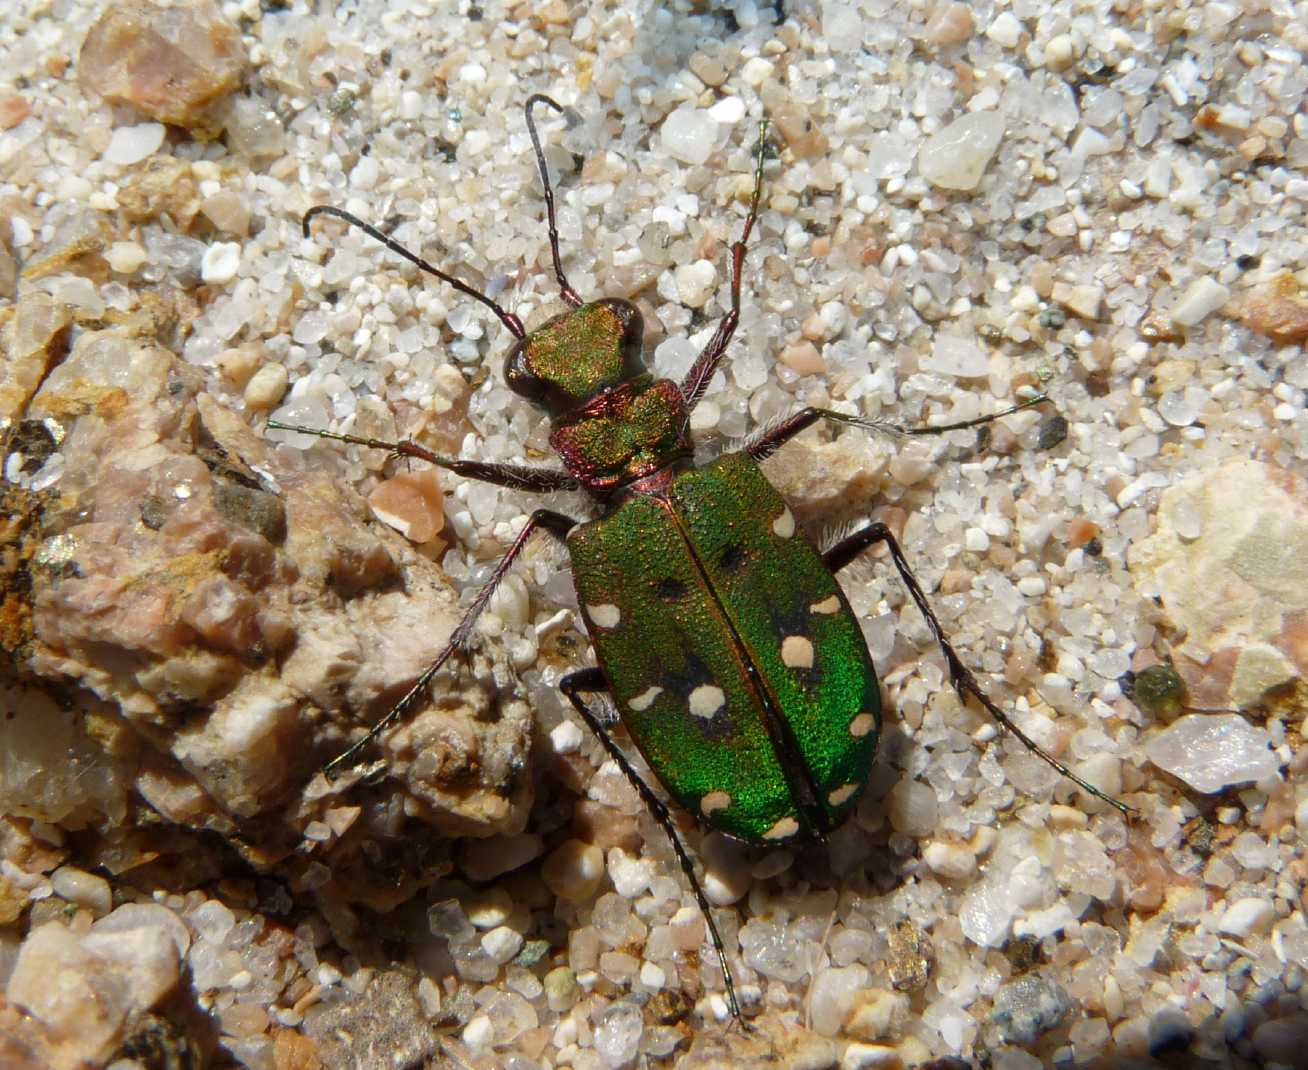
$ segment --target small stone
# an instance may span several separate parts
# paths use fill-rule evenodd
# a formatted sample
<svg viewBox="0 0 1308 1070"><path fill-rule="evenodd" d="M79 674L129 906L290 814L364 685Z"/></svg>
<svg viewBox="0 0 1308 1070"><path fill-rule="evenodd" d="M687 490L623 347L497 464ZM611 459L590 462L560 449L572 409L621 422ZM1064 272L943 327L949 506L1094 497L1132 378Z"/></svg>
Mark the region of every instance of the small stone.
<svg viewBox="0 0 1308 1070"><path fill-rule="evenodd" d="M1160 721L1172 721L1183 712L1187 699L1186 689L1183 680L1171 664L1157 664L1144 669L1135 676L1128 695L1141 710Z"/></svg>
<svg viewBox="0 0 1308 1070"><path fill-rule="evenodd" d="M241 262L241 246L237 243L220 243L212 243L206 250L201 261L201 278L207 285L224 285L236 278Z"/></svg>
<svg viewBox="0 0 1308 1070"><path fill-rule="evenodd" d="M1279 345L1297 345L1308 341L1308 302L1300 293L1293 276L1288 276L1287 282L1255 291L1241 302L1239 312L1241 322L1255 332L1270 338Z"/></svg>
<svg viewBox="0 0 1308 1070"><path fill-rule="evenodd" d="M613 886L618 895L627 899L634 899L645 891L649 886L652 875L648 862L634 855L630 855L619 847L614 847L609 851L607 868Z"/></svg>
<svg viewBox="0 0 1308 1070"><path fill-rule="evenodd" d="M483 882L517 869L538 857L543 849L541 838L535 833L520 833L516 834L469 841L464 844L461 858L464 875L471 881Z"/></svg>
<svg viewBox="0 0 1308 1070"><path fill-rule="evenodd" d="M673 158L687 164L701 165L706 162L716 143L718 135L718 125L706 111L683 105L669 114L664 121L660 131L660 139L664 151Z"/></svg>
<svg viewBox="0 0 1308 1070"><path fill-rule="evenodd" d="M984 350L971 339L960 335L941 333L935 336L930 354L921 360L921 369L958 378L975 378L987 375L989 370L989 359Z"/></svg>
<svg viewBox="0 0 1308 1070"><path fill-rule="evenodd" d="M950 46L963 43L970 39L975 29L974 19L970 7L963 3L954 2L941 5L926 23L922 38L929 43L940 46Z"/></svg>
<svg viewBox="0 0 1308 1070"><path fill-rule="evenodd" d="M899 1070L904 1066L903 1055L895 1048L882 1045L862 1043L851 1043L846 1048L840 1060L840 1070Z"/></svg>
<svg viewBox="0 0 1308 1070"><path fill-rule="evenodd" d="M467 1046L475 1051L489 1046L494 1036L494 1028L489 1017L485 1014L478 1014L471 1019L465 1027L462 1034L462 1040Z"/></svg>
<svg viewBox="0 0 1308 1070"><path fill-rule="evenodd" d="M761 57L753 57L744 64L740 71L740 76L745 83L756 88L762 85L773 75L775 68L771 62Z"/></svg>
<svg viewBox="0 0 1308 1070"><path fill-rule="evenodd" d="M1103 286L1090 284L1078 285L1059 281L1054 283L1051 293L1052 300L1084 320L1094 320L1098 318L1104 295Z"/></svg>
<svg viewBox="0 0 1308 1070"><path fill-rule="evenodd" d="M862 1040L871 1041L889 1038L910 1010L909 996L882 988L864 989L858 996L848 1019L847 1029L850 1034Z"/></svg>
<svg viewBox="0 0 1308 1070"><path fill-rule="evenodd" d="M1231 290L1207 276L1201 276L1193 281L1171 309L1171 318L1174 323L1187 328L1196 326L1210 314L1223 306L1230 298Z"/></svg>
<svg viewBox="0 0 1308 1070"><path fill-rule="evenodd" d="M721 85L726 81L728 74L726 67L717 57L708 55L697 51L691 56L688 64L692 72L707 86L715 88Z"/></svg>
<svg viewBox="0 0 1308 1070"><path fill-rule="evenodd" d="M549 1007L553 1012L560 1013L572 1008L578 998L579 990L573 970L565 965L548 971L543 980L543 985Z"/></svg>
<svg viewBox="0 0 1308 1070"><path fill-rule="evenodd" d="M535 1010L523 996L515 992L509 991L496 995L486 1007L486 1014L491 1022L493 1030L493 1046L501 1047L512 1043L528 1030L535 1029L538 1023L538 1016Z"/></svg>
<svg viewBox="0 0 1308 1070"><path fill-rule="evenodd" d="M638 1053L643 1027L643 1020L640 1008L630 1003L618 1002L611 1006L601 1014L594 1031L594 1047L606 1066L612 1070L619 1070L633 1063Z"/></svg>
<svg viewBox="0 0 1308 1070"><path fill-rule="evenodd" d="M867 968L860 965L844 967L829 967L818 972L813 980L808 1002L813 1031L825 1036L835 1036L841 1029L854 1006L858 995L869 983L869 974Z"/></svg>
<svg viewBox="0 0 1308 1070"><path fill-rule="evenodd" d="M522 948L524 941L522 934L507 926L502 925L486 933L481 939L482 948L491 959L499 965L505 965L514 958Z"/></svg>
<svg viewBox="0 0 1308 1070"><path fill-rule="evenodd" d="M605 875L605 861L603 851L597 846L576 840L566 840L546 858L541 868L541 878L548 888L559 898L575 902L587 900L597 891Z"/></svg>
<svg viewBox="0 0 1308 1070"><path fill-rule="evenodd" d="M780 354L780 361L801 376L824 374L827 370L826 365L817 347L810 341L804 340L785 347Z"/></svg>
<svg viewBox="0 0 1308 1070"><path fill-rule="evenodd" d="M1275 1064L1290 1067L1299 1067L1303 1065L1305 1051L1308 1051L1308 1016L1300 1013L1291 1016L1264 1021L1254 1029L1251 1039L1254 1049L1265 1064Z"/></svg>
<svg viewBox="0 0 1308 1070"><path fill-rule="evenodd" d="M682 303L692 308L700 308L705 304L714 291L716 283L716 269L712 262L702 259L691 263L677 266L674 270L674 277L678 296Z"/></svg>
<svg viewBox="0 0 1308 1070"><path fill-rule="evenodd" d="M243 392L243 397L247 408L253 411L267 411L277 407L286 391L289 381L289 375L284 365L273 361L262 365L249 379Z"/></svg>
<svg viewBox="0 0 1308 1070"><path fill-rule="evenodd" d="M502 925L506 922L513 910L513 902L508 892L500 888L489 888L463 900L463 908L469 921L478 929L492 929Z"/></svg>
<svg viewBox="0 0 1308 1070"><path fill-rule="evenodd" d="M977 868L975 856L965 846L946 842L932 842L923 850L923 859L932 871L949 880L963 880L973 875Z"/></svg>
<svg viewBox="0 0 1308 1070"><path fill-rule="evenodd" d="M746 109L744 102L740 97L732 95L725 97L708 109L709 116L717 123L722 126L731 126L738 122L745 117Z"/></svg>
<svg viewBox="0 0 1308 1070"><path fill-rule="evenodd" d="M438 470L433 465L397 471L395 475L381 482L368 496L368 502L374 516L399 532L411 541L419 545L427 543L436 537L444 527L444 498Z"/></svg>
<svg viewBox="0 0 1308 1070"><path fill-rule="evenodd" d="M216 130L210 107L237 87L247 64L238 28L223 18L216 6L204 0L165 9L143 0L124 0L109 7L87 34L77 61L78 77L82 87L115 103L129 104L158 122L200 130Z"/></svg>
<svg viewBox="0 0 1308 1070"><path fill-rule="evenodd" d="M579 750L584 740L584 735L581 729L575 722L568 720L563 720L550 731L551 746L556 754L567 754L574 753Z"/></svg>
<svg viewBox="0 0 1308 1070"><path fill-rule="evenodd" d="M106 251L105 258L112 270L122 274L133 274L146 262L146 250L138 243L133 241L113 242Z"/></svg>
<svg viewBox="0 0 1308 1070"><path fill-rule="evenodd" d="M1215 794L1233 785L1258 781L1275 773L1279 767L1279 760L1271 748L1271 737L1265 729L1251 724L1238 714L1191 714L1180 718L1146 744L1146 754L1156 766L1184 781L1196 790L1208 794Z"/></svg>
<svg viewBox="0 0 1308 1070"><path fill-rule="evenodd" d="M281 155L285 147L285 130L277 113L258 100L242 96L231 99L222 112L227 144L232 153L254 161Z"/></svg>
<svg viewBox="0 0 1308 1070"><path fill-rule="evenodd" d="M374 156L362 156L351 170L349 176L349 183L353 189L366 192L372 190L376 185L381 175L380 166Z"/></svg>
<svg viewBox="0 0 1308 1070"><path fill-rule="evenodd" d="M827 155L829 147L828 139L814 122L808 111L792 103L784 103L773 109L772 116L777 132L795 157L802 159L820 159Z"/></svg>
<svg viewBox="0 0 1308 1070"><path fill-rule="evenodd" d="M163 124L151 122L136 125L116 128L102 156L107 162L125 166L133 165L154 155L163 144L166 131Z"/></svg>
<svg viewBox="0 0 1308 1070"><path fill-rule="evenodd" d="M935 791L928 784L907 778L899 781L891 791L887 801L887 810L891 825L897 831L913 837L923 837L935 832L938 820L938 802Z"/></svg>
<svg viewBox="0 0 1308 1070"><path fill-rule="evenodd" d="M109 913L112 903L110 884L103 878L71 866L62 866L51 874L51 884L56 895L65 900L85 907L98 917Z"/></svg>
<svg viewBox="0 0 1308 1070"><path fill-rule="evenodd" d="M11 92L0 92L0 131L8 130L19 124L31 114L31 104L26 98L19 94Z"/></svg>
<svg viewBox="0 0 1308 1070"><path fill-rule="evenodd" d="M639 976L640 982L644 987L655 990L661 989L666 983L666 971L652 962L646 962L641 966Z"/></svg>
<svg viewBox="0 0 1308 1070"><path fill-rule="evenodd" d="M452 944L465 943L472 940L477 933L457 899L450 898L439 901L428 907L427 914L428 927L431 935L443 938Z"/></svg>
<svg viewBox="0 0 1308 1070"><path fill-rule="evenodd" d="M248 234L250 219L250 211L244 197L233 190L221 190L203 199L201 206L201 212L217 229L242 238Z"/></svg>
<svg viewBox="0 0 1308 1070"><path fill-rule="evenodd" d="M788 934L785 926L756 917L750 919L740 931L739 938L745 963L768 978L787 983L796 983L808 973L806 942Z"/></svg>
<svg viewBox="0 0 1308 1070"><path fill-rule="evenodd" d="M706 925L702 912L695 906L685 906L678 909L669 922L669 928L675 945L679 951L697 951L706 939Z"/></svg>
<svg viewBox="0 0 1308 1070"><path fill-rule="evenodd" d="M1045 65L1051 69L1057 71L1064 70L1073 63L1077 55L1075 42L1070 34L1056 34L1050 38L1045 48Z"/></svg>
<svg viewBox="0 0 1308 1070"><path fill-rule="evenodd" d="M1271 925L1276 916L1275 904L1268 898L1247 897L1238 900L1227 907L1218 924L1218 931L1241 939L1263 931Z"/></svg>
<svg viewBox="0 0 1308 1070"><path fill-rule="evenodd" d="M997 150L1004 133L1005 123L1002 113L993 110L970 113L959 118L928 139L921 147L918 158L919 170L925 180L940 188L964 191L976 189L987 166Z"/></svg>
<svg viewBox="0 0 1308 1070"><path fill-rule="evenodd" d="M710 903L719 906L725 906L739 901L749 890L753 882L748 858L740 842L729 838L717 832L711 832L704 839L701 851L705 867L703 883L704 892Z"/></svg>
<svg viewBox="0 0 1308 1070"><path fill-rule="evenodd" d="M1060 1026L1076 1008L1076 1003L1059 985L1037 973L1029 973L1000 987L995 996L991 1020L998 1026L1005 1041L1025 1046L1033 1044L1044 1034Z"/></svg>
<svg viewBox="0 0 1308 1070"><path fill-rule="evenodd" d="M1165 1006L1149 1020L1147 1032L1148 1052L1152 1058L1159 1058L1166 1055L1183 1052L1188 1049L1195 1036L1195 1028L1187 1019L1183 1010L1174 1006Z"/></svg>
<svg viewBox="0 0 1308 1070"><path fill-rule="evenodd" d="M1023 28L1021 22L1009 11L1002 11L991 23L986 31L986 36L997 44L1004 48L1015 48L1020 41Z"/></svg>
<svg viewBox="0 0 1308 1070"><path fill-rule="evenodd" d="M168 934L176 946L179 958L185 957L192 943L190 931L178 915L164 906L151 902L141 903L125 903L92 924L91 931L101 933L118 932L146 928L158 929Z"/></svg>

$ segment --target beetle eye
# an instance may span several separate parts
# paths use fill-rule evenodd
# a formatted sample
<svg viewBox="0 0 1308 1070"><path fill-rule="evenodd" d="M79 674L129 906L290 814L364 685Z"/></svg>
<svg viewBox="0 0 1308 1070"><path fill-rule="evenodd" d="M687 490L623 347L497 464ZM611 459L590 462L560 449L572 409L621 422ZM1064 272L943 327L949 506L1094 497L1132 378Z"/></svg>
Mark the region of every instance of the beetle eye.
<svg viewBox="0 0 1308 1070"><path fill-rule="evenodd" d="M519 341L513 347L505 361L504 372L506 382L510 389L520 396L532 401L540 401L545 394L546 383L530 369L524 341Z"/></svg>

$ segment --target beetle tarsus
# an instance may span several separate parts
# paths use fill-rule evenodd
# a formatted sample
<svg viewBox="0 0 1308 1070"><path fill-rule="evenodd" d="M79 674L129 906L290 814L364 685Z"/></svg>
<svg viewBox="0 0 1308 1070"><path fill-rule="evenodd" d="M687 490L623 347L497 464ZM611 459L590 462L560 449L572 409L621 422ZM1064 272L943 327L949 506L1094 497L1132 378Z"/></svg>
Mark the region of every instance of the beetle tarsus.
<svg viewBox="0 0 1308 1070"><path fill-rule="evenodd" d="M894 535L883 522L873 522L833 546L823 555L824 561L833 572L837 572L868 548L879 543L885 543L902 580L918 608L923 615L947 662L951 685L965 703L969 695L977 700L997 723L1063 776L1087 793L1114 807L1126 818L1138 813L1134 808L1094 787L1041 747L1024 732L991 700L959 657L946 636Z"/></svg>
<svg viewBox="0 0 1308 1070"><path fill-rule="evenodd" d="M727 1000L732 1017L746 1029L750 1028L743 1016L726 956L725 945L719 933L708 901L697 876L689 853L681 841L666 805L635 770L595 713L590 709L582 698L582 694L609 693L610 687L603 673L597 666L573 672L560 681L559 687L637 792L652 815L667 835L703 915L723 974Z"/></svg>

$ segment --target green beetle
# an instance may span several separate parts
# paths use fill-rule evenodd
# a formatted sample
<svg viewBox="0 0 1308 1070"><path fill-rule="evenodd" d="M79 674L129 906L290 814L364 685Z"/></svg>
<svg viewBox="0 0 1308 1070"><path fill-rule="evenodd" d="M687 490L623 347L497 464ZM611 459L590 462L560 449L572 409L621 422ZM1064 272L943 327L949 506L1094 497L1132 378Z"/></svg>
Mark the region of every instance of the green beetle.
<svg viewBox="0 0 1308 1070"><path fill-rule="evenodd" d="M465 644L494 590L533 534L543 530L564 542L570 555L576 591L599 664L565 676L560 687L665 829L704 915L722 969L730 1013L742 1017L726 952L691 860L663 800L643 781L584 696L610 693L636 746L668 794L707 825L753 845L820 839L842 824L859 801L876 752L881 722L879 683L859 625L834 574L870 546L883 542L943 651L956 691L976 698L1005 728L1085 791L1106 798L1027 738L983 692L944 635L892 532L882 523L870 523L821 553L798 531L793 513L759 468L759 461L819 419L904 434L935 434L977 425L1041 402L1039 397L978 420L920 429L895 428L824 409L803 408L750 442L743 450L695 467L688 419L725 354L739 319L743 261L761 198L766 122L761 133L752 198L740 239L732 245L731 307L681 383L653 378L642 359L643 320L635 304L618 298L584 303L569 284L562 268L553 195L532 112L537 104L564 111L547 96L533 95L526 103L526 121L542 179L554 270L567 310L529 334L515 315L342 209L319 205L303 217L305 235L316 215L331 215L363 230L414 264L492 309L517 340L504 364L507 385L548 412L561 471L439 456L411 442L395 443L269 421L267 426L380 448L495 484L528 491L586 490L601 504L602 516L586 523L547 509L534 511L436 659L385 717L327 769L346 763L413 704L455 651Z"/></svg>

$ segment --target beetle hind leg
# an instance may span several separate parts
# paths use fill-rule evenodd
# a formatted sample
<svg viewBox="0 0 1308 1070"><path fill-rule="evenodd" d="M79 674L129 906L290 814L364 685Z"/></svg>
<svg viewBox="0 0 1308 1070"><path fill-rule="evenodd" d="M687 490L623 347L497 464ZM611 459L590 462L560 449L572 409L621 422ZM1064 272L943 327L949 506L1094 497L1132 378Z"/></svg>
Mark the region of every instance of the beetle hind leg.
<svg viewBox="0 0 1308 1070"><path fill-rule="evenodd" d="M1042 748L1016 725L982 689L972 673L963 663L946 636L894 535L884 523L873 522L841 540L823 554L823 560L833 573L844 567L868 548L879 543L885 543L902 580L927 623L947 662L952 686L964 702L972 695L997 723L1058 772L1087 793L1109 804L1128 817L1137 812L1133 808L1101 791L1071 771L1068 767Z"/></svg>
<svg viewBox="0 0 1308 1070"><path fill-rule="evenodd" d="M558 683L561 690L621 770L668 837L705 920L723 975L728 1004L733 1018L745 1028L749 1028L742 1014L724 944L714 920L710 905L694 869L693 862L676 829L669 809L631 765L625 754L614 740L598 715L588 707L581 695L608 692L611 687L600 668L592 667L572 672Z"/></svg>

